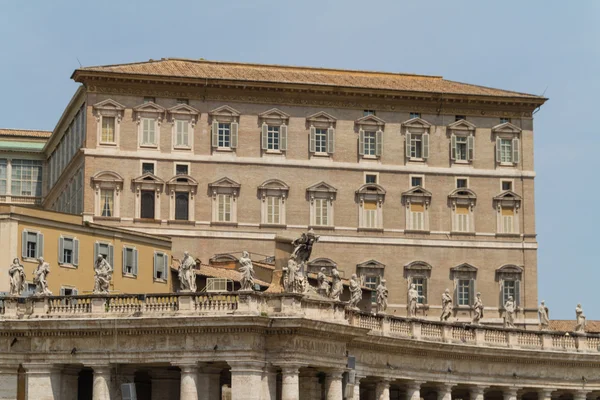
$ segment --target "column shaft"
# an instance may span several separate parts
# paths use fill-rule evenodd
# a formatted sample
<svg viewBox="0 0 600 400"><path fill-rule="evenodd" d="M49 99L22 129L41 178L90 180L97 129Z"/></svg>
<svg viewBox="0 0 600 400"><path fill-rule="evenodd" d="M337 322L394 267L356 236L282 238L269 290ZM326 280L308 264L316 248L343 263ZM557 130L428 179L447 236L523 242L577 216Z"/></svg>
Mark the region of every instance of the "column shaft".
<svg viewBox="0 0 600 400"><path fill-rule="evenodd" d="M198 370L196 365L184 365L180 367L181 371L180 390L180 400L198 400Z"/></svg>
<svg viewBox="0 0 600 400"><path fill-rule="evenodd" d="M424 382L415 381L414 382L410 382L407 386L407 390L406 399L409 400L420 400L420 390L421 384Z"/></svg>
<svg viewBox="0 0 600 400"><path fill-rule="evenodd" d="M262 377L264 364L256 362L256 363L249 362L245 363L239 362L230 362L231 368L231 391L232 399L239 400L260 400L262 391Z"/></svg>
<svg viewBox="0 0 600 400"><path fill-rule="evenodd" d="M59 370L50 365L24 365L26 372L26 400L60 400L60 394L61 390L60 383L61 378Z"/></svg>
<svg viewBox="0 0 600 400"><path fill-rule="evenodd" d="M389 381L383 381L377 382L376 389L376 396L377 400L388 400L390 399L390 395L389 390L390 386Z"/></svg>
<svg viewBox="0 0 600 400"><path fill-rule="evenodd" d="M110 376L111 370L110 366L93 366L93 391L92 400L111 400L110 380Z"/></svg>
<svg viewBox="0 0 600 400"><path fill-rule="evenodd" d="M0 399L5 400L17 400L18 376L18 366L2 366L0 369Z"/></svg>
<svg viewBox="0 0 600 400"><path fill-rule="evenodd" d="M299 400L299 372L298 367L290 367L286 366L282 368L282 400Z"/></svg>
<svg viewBox="0 0 600 400"><path fill-rule="evenodd" d="M262 400L276 400L277 388L277 370L271 367L265 367L262 374L261 378L262 394Z"/></svg>
<svg viewBox="0 0 600 400"><path fill-rule="evenodd" d="M484 400L484 394L486 387L476 386L478 387L472 387L470 390L470 400Z"/></svg>
<svg viewBox="0 0 600 400"><path fill-rule="evenodd" d="M440 400L451 400L452 398L452 389L453 385L447 384L446 384L439 386L437 389L437 399Z"/></svg>
<svg viewBox="0 0 600 400"><path fill-rule="evenodd" d="M343 400L342 383L342 371L332 371L327 374L326 381L326 400Z"/></svg>

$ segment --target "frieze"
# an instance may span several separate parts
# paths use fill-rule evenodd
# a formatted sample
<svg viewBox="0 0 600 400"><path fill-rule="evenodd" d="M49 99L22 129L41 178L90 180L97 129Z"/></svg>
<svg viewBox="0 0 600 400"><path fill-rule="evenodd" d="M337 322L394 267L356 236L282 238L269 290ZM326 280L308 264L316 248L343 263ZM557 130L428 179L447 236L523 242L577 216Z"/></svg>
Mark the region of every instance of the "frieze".
<svg viewBox="0 0 600 400"><path fill-rule="evenodd" d="M297 337L293 339L290 347L295 350L299 351L310 352L321 354L329 354L335 356L345 356L346 348L345 344L330 342L317 341L310 339Z"/></svg>

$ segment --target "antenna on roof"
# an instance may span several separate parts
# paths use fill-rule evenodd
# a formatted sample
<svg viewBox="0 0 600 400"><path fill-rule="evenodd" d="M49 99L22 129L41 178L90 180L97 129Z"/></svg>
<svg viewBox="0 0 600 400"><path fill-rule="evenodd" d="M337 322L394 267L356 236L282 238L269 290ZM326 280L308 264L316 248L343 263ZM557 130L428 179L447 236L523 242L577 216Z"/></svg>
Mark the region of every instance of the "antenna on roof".
<svg viewBox="0 0 600 400"><path fill-rule="evenodd" d="M543 92L541 96L543 97L545 94L548 88L548 87L547 85Z"/></svg>
<svg viewBox="0 0 600 400"><path fill-rule="evenodd" d="M78 62L80 66L81 69L82 65L79 59L76 57L76 59Z"/></svg>

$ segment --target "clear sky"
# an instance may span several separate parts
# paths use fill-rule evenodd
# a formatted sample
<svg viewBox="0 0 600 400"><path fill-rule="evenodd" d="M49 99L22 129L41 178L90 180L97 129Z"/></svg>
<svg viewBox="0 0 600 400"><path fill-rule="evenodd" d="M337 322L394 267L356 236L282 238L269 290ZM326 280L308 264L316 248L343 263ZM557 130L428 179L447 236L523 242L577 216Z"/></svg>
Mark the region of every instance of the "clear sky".
<svg viewBox="0 0 600 400"><path fill-rule="evenodd" d="M600 91L600 2L580 0L573 2L543 0L463 1L408 1L306 0L294 2L278 0L226 1L132 1L0 0L0 127L52 130L77 86L68 77L80 63L84 66L132 62L165 57L202 58L216 60L375 70L441 75L448 79L547 96L549 100L535 116L536 200L538 241L539 298L547 301L552 319L574 319L575 304L581 301L588 319L600 319L600 297L597 290L600 279L600 264L596 256L600 227L600 210L595 204L599 193L600 147L597 97Z"/></svg>

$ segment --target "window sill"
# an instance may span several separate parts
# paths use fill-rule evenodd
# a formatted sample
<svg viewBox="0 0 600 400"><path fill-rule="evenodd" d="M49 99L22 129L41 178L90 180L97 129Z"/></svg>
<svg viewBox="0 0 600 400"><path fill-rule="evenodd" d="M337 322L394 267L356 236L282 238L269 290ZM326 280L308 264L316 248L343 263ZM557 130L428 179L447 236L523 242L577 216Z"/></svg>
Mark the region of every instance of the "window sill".
<svg viewBox="0 0 600 400"><path fill-rule="evenodd" d="M175 150L186 151L190 151L193 149L189 146L174 146L173 149Z"/></svg>
<svg viewBox="0 0 600 400"><path fill-rule="evenodd" d="M315 152L311 154L313 155L311 156L315 157L319 157L328 158L330 157L330 154L325 152Z"/></svg>
<svg viewBox="0 0 600 400"><path fill-rule="evenodd" d="M211 224L211 226L226 226L237 227L239 223L235 222L231 221L232 222L218 221L212 221Z"/></svg>
<svg viewBox="0 0 600 400"><path fill-rule="evenodd" d="M261 223L259 226L259 228L271 228L286 229L287 225L285 224L277 224Z"/></svg>
<svg viewBox="0 0 600 400"><path fill-rule="evenodd" d="M470 305L457 305L453 307L453 310L460 311L467 311L472 310L472 306Z"/></svg>
<svg viewBox="0 0 600 400"><path fill-rule="evenodd" d="M375 228L363 227L359 227L358 230L360 232L372 232L383 233L384 231L384 229L382 228Z"/></svg>
<svg viewBox="0 0 600 400"><path fill-rule="evenodd" d="M501 162L497 164L501 167L514 167L518 164L514 163L510 162L511 163L505 162Z"/></svg>
<svg viewBox="0 0 600 400"><path fill-rule="evenodd" d="M449 233L453 236L474 236L477 234L474 232L470 232L456 231L452 231Z"/></svg>
<svg viewBox="0 0 600 400"><path fill-rule="evenodd" d="M121 220L121 218L119 217L110 217L96 216L95 215L94 220L103 221L117 221L117 222Z"/></svg>
<svg viewBox="0 0 600 400"><path fill-rule="evenodd" d="M143 223L160 224L161 222L161 220L157 219L143 218L136 218L132 221L135 223Z"/></svg>
<svg viewBox="0 0 600 400"><path fill-rule="evenodd" d="M27 257L26 258L22 258L22 261L25 262L38 263L38 259L37 258L33 258Z"/></svg>
<svg viewBox="0 0 600 400"><path fill-rule="evenodd" d="M100 147L101 146L105 146L116 147L117 145L117 143L115 142L99 142Z"/></svg>
<svg viewBox="0 0 600 400"><path fill-rule="evenodd" d="M406 229L405 228L404 233L413 234L430 234L430 231L428 230L422 230L410 229Z"/></svg>
<svg viewBox="0 0 600 400"><path fill-rule="evenodd" d="M496 233L495 237L511 237L516 238L520 237L520 233Z"/></svg>
<svg viewBox="0 0 600 400"><path fill-rule="evenodd" d="M280 150L264 150L265 154L270 154L281 155L284 153Z"/></svg>
<svg viewBox="0 0 600 400"><path fill-rule="evenodd" d="M327 225L328 226L320 225L309 225L309 229L325 231L325 230L330 231L334 231L336 227Z"/></svg>
<svg viewBox="0 0 600 400"><path fill-rule="evenodd" d="M133 279L137 279L137 276L133 274L128 273L124 273L121 275L125 278Z"/></svg>
<svg viewBox="0 0 600 400"><path fill-rule="evenodd" d="M163 279L155 278L153 280L154 283L158 283L165 284L167 283L167 280Z"/></svg>
<svg viewBox="0 0 600 400"><path fill-rule="evenodd" d="M411 162L420 163L424 163L428 160L424 158L415 158L411 157L407 159L409 160L407 161Z"/></svg>
<svg viewBox="0 0 600 400"><path fill-rule="evenodd" d="M379 156L373 155L362 155L362 159L369 160L376 160L380 158Z"/></svg>
<svg viewBox="0 0 600 400"><path fill-rule="evenodd" d="M166 222L170 225L195 225L195 221L183 220L169 220Z"/></svg>
<svg viewBox="0 0 600 400"><path fill-rule="evenodd" d="M466 165L472 164L471 163L471 161L469 160L453 160L453 164Z"/></svg>
<svg viewBox="0 0 600 400"><path fill-rule="evenodd" d="M215 150L213 151L218 152L232 152L235 150L230 147L217 147L213 149Z"/></svg>
<svg viewBox="0 0 600 400"><path fill-rule="evenodd" d="M78 267L72 264L62 263L58 263L59 267L63 268L72 269L78 269Z"/></svg>
<svg viewBox="0 0 600 400"><path fill-rule="evenodd" d="M154 144L140 144L139 146L140 148L153 149L158 149L158 145Z"/></svg>

